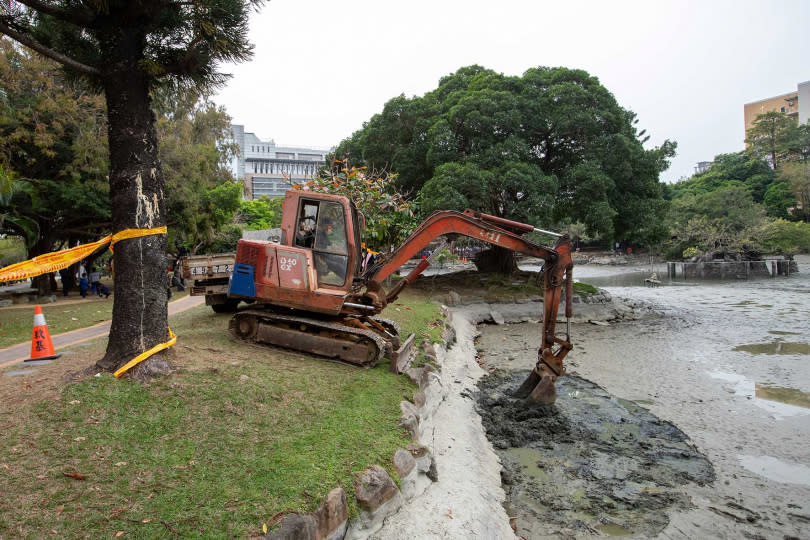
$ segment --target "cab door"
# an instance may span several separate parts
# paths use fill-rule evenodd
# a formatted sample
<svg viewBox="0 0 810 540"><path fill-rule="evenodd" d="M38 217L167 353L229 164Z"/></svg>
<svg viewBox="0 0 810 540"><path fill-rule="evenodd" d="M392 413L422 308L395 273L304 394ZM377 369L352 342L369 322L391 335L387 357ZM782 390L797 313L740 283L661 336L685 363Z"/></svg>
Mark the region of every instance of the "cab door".
<svg viewBox="0 0 810 540"><path fill-rule="evenodd" d="M350 254L346 222L346 211L341 200L319 200L300 197L293 243L297 247L312 249L318 287L345 289L350 278L349 265Z"/></svg>

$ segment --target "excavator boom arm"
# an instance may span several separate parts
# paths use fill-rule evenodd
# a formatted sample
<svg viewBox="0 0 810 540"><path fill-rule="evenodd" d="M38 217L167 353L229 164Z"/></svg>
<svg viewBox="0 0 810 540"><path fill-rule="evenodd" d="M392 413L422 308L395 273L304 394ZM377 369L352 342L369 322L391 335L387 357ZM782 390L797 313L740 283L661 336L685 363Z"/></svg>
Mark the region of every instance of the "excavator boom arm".
<svg viewBox="0 0 810 540"><path fill-rule="evenodd" d="M558 257L556 251L533 243L510 231L486 220L486 218L498 220L505 224L513 224L525 227L522 232L531 232L532 226L475 213L468 209L465 213L449 211L441 211L433 213L416 229L382 266L376 269L370 280L379 283L383 281L422 250L432 241L440 236L452 234L462 235L528 255L541 258L548 262L553 261Z"/></svg>
<svg viewBox="0 0 810 540"><path fill-rule="evenodd" d="M366 292L367 298L380 309L396 298L401 291L429 266L430 262L424 259L408 276L402 278L387 294L382 288L383 281L437 237L449 235L462 235L545 260L542 275L544 295L542 340L535 368L519 390L517 394L539 403L553 403L556 397L554 383L557 377L564 374L563 359L572 348L569 333L563 339L556 334L557 315L565 284L566 317L571 317L573 289L571 247L569 237L561 235L553 248L543 247L524 238L520 234L535 230L533 226L467 210L463 213L444 211L434 213L383 263L373 271L367 282Z"/></svg>

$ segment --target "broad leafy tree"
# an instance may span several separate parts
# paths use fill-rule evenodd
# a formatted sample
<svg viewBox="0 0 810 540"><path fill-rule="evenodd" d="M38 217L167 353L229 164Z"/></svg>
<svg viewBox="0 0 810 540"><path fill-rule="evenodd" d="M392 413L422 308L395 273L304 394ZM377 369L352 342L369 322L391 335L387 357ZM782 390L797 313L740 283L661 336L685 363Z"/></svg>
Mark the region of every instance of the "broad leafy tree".
<svg viewBox="0 0 810 540"><path fill-rule="evenodd" d="M9 0L0 4L0 32L61 64L71 76L80 77L103 90L106 103L110 168L109 179L112 231L159 228L167 224L165 201L166 182L159 159L151 92L160 86L211 88L225 79L216 69L220 62L246 60L252 52L247 41L248 16L251 9L261 4L261 0L203 0L196 2L172 0L110 0L102 2L78 2L67 0ZM116 245L114 258L116 291L112 322L106 354L97 364L100 369L115 370L137 354L168 340L166 273L166 236L158 234L122 241ZM135 374L141 377L168 367L159 355L137 367Z"/></svg>
<svg viewBox="0 0 810 540"><path fill-rule="evenodd" d="M793 216L805 222L810 222L810 163L794 162L784 164L779 174L779 179L787 184L794 195L796 199L797 203L791 212Z"/></svg>
<svg viewBox="0 0 810 540"><path fill-rule="evenodd" d="M785 158L789 150L789 140L796 127L795 120L779 112L771 111L757 116L746 134L746 141L750 153L759 158L768 160L774 169L778 168L783 158Z"/></svg>
<svg viewBox="0 0 810 540"><path fill-rule="evenodd" d="M327 167L323 167L315 177L308 181L294 186L294 188L346 196L352 200L364 217L365 229L363 237L370 249L388 253L389 248L400 245L418 224L414 212L414 205L405 199L395 185L396 176L383 172L369 171L365 168L350 167L347 160L335 160Z"/></svg>
<svg viewBox="0 0 810 540"><path fill-rule="evenodd" d="M731 183L738 183L748 188L755 202L762 203L765 193L776 176L767 161L745 152L734 153L717 155L708 170L671 186L670 195L674 197L689 193L696 195L709 193Z"/></svg>
<svg viewBox="0 0 810 540"><path fill-rule="evenodd" d="M663 227L642 231L642 226L656 220L662 223L665 209L659 175L668 165L667 159L674 154L675 144L667 140L660 148L644 149L644 133L637 130L635 114L619 106L612 94L587 72L562 68L533 68L520 77L505 76L479 66L468 66L442 79L437 89L417 98L395 97L360 130L339 145L335 154L374 168L386 168L398 174L397 184L409 197L418 194L423 210L472 208L496 215L547 227L560 222L582 221L591 235L646 243L662 233Z"/></svg>

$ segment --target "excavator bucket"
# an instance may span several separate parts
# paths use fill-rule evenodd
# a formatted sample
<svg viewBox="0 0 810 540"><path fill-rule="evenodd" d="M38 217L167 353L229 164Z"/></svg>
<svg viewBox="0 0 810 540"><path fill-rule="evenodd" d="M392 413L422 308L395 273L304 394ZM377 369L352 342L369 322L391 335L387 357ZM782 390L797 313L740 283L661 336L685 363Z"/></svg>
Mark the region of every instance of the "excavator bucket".
<svg viewBox="0 0 810 540"><path fill-rule="evenodd" d="M520 387L515 393L515 396L522 399L526 399L531 402L548 405L554 403L556 399L555 377L546 371L541 375L537 373L537 368L535 368L524 381Z"/></svg>
<svg viewBox="0 0 810 540"><path fill-rule="evenodd" d="M544 404L553 404L556 399L556 395L555 378L547 373L541 376L536 373L536 369L532 371L524 381L519 389L515 392L515 396L535 403Z"/></svg>

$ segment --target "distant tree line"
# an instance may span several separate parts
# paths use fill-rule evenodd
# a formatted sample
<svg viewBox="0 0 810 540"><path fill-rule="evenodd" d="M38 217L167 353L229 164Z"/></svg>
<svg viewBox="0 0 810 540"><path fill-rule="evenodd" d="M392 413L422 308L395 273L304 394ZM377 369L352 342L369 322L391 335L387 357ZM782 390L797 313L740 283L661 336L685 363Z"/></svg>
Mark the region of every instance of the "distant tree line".
<svg viewBox="0 0 810 540"><path fill-rule="evenodd" d="M709 257L757 257L764 253L787 255L810 250L810 145L810 124L800 125L793 119L776 111L757 116L747 134L748 149L737 153L717 155L708 170L671 186L667 189L667 198L671 200L668 224L672 235L667 245L668 255L676 259L687 250L689 254L702 253Z"/></svg>

